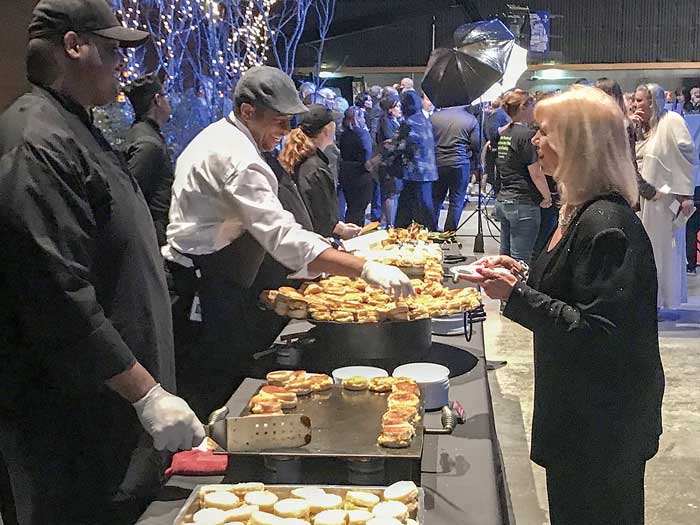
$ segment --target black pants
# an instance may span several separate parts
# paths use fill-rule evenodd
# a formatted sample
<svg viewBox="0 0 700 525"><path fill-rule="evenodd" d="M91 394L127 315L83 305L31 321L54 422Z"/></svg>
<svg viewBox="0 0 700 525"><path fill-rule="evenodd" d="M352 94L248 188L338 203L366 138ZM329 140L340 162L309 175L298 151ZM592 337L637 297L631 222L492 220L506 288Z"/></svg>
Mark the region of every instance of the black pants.
<svg viewBox="0 0 700 525"><path fill-rule="evenodd" d="M109 392L92 395L90 399L76 400L62 399L57 393L53 399L47 391L46 403L20 414L0 416L0 448L8 470L14 496L18 521L23 525L132 525L161 489L165 457L153 449L152 441L142 430L131 405Z"/></svg>
<svg viewBox="0 0 700 525"><path fill-rule="evenodd" d="M547 487L551 525L642 525L644 521L644 483L645 461L620 461L612 463L597 460L590 462L575 462L557 465L551 465L546 469Z"/></svg>
<svg viewBox="0 0 700 525"><path fill-rule="evenodd" d="M347 209L345 217L346 222L352 223L363 227L365 220L365 212L367 207L372 199L374 191L374 181L368 178L367 183L344 186L344 191L347 203Z"/></svg>
<svg viewBox="0 0 700 525"><path fill-rule="evenodd" d="M442 204L449 192L449 202L448 211L444 225L444 231L456 231L465 204L466 190L470 177L470 163L465 164L467 165L443 167L438 168L439 179L433 184L433 191L435 215L435 223L437 226L440 209Z"/></svg>
<svg viewBox="0 0 700 525"><path fill-rule="evenodd" d="M224 406L253 367L253 354L268 347L277 337L288 321L268 311L260 310L257 306L257 295L253 289L245 289L227 280L203 272L198 282L202 317L200 341L196 348L176 364L178 368L178 390L201 420L205 420L213 410Z"/></svg>
<svg viewBox="0 0 700 525"><path fill-rule="evenodd" d="M691 271L697 267L698 247L698 242L697 237L700 230L700 211L697 209L689 219L686 226L686 244L687 266Z"/></svg>
<svg viewBox="0 0 700 525"><path fill-rule="evenodd" d="M407 228L413 221L425 227L432 231L435 231L435 217L433 197L433 182L420 182L404 181L399 199L396 220L396 226L400 228Z"/></svg>
<svg viewBox="0 0 700 525"><path fill-rule="evenodd" d="M17 520L14 499L9 474L0 450L0 517L2 520L3 525L17 525L18 521Z"/></svg>

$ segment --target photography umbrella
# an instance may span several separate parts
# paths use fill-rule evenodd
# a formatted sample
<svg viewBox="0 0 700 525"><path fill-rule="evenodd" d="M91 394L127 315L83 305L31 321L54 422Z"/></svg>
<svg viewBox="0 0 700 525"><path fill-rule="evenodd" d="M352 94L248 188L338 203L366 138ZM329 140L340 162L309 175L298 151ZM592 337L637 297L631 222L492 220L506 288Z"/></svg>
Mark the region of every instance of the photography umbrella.
<svg viewBox="0 0 700 525"><path fill-rule="evenodd" d="M431 55L422 84L422 88L436 107L444 107L468 105L503 77L514 42L514 35L498 20L487 20L461 26L454 32L454 47L450 49L446 48L438 48Z"/></svg>

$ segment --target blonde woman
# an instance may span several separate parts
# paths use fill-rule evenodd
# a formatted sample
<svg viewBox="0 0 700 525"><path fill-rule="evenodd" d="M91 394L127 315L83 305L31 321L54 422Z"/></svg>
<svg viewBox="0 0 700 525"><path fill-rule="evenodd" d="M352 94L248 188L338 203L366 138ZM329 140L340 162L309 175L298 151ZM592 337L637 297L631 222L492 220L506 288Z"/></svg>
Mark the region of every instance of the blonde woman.
<svg viewBox="0 0 700 525"><path fill-rule="evenodd" d="M561 190L562 205L558 227L542 253L533 263L526 282L523 275L524 266L506 255L481 259L481 277L476 279L489 297L506 301L503 315L534 332L535 388L531 459L546 468L551 525L602 524L642 525L644 518L644 463L658 451L664 378L659 352L656 316L656 274L651 243L632 207L639 199L634 168L629 159L629 145L621 109L612 99L596 88L578 86L537 104L536 119L540 127L533 140L545 172L552 173ZM497 272L495 267L507 268L510 272Z"/></svg>
<svg viewBox="0 0 700 525"><path fill-rule="evenodd" d="M658 190L652 200L641 200L641 218L651 240L656 263L659 289L658 296L658 308L677 309L680 304L687 301L687 288L684 217L688 217L693 213L694 205L692 198L695 184L694 179L697 158L693 141L683 117L674 112L664 110L664 90L654 83L638 87L635 93L635 112L631 119L638 127L641 137L636 146L636 156L642 178ZM660 315L672 320L674 313L661 311Z"/></svg>

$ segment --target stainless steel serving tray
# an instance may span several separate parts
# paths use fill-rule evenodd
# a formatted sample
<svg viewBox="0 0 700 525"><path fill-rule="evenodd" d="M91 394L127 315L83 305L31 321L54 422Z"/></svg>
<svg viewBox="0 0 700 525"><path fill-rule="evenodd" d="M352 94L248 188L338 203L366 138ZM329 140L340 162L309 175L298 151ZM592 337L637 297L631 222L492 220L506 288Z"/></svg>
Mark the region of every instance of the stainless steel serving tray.
<svg viewBox="0 0 700 525"><path fill-rule="evenodd" d="M304 414L312 420L312 438L309 444L300 448L280 449L257 452L236 452L235 455L303 456L358 458L390 458L419 459L422 455L424 436L423 420L424 406L422 401L418 410L421 418L416 427L416 435L409 447L397 449L382 447L377 444L377 439L381 432L382 415L387 411L387 402L388 394L375 393L367 390L357 392L344 389L339 385L334 385L330 390L305 396L299 396L297 408L285 411L285 413ZM241 416L250 415L247 407L242 411Z"/></svg>
<svg viewBox="0 0 700 525"><path fill-rule="evenodd" d="M200 503L199 492L206 485L197 485L188 498L172 524L175 525L189 525L193 523L192 515L200 509ZM381 498L385 487L368 486L370 487L361 486L313 485L324 489L328 493L335 494L345 498L345 494L349 491L366 491L374 493ZM291 491L306 485L265 485L266 490L271 491L278 495L281 500L291 496ZM417 515L412 517L421 525L426 525L425 518L424 489L418 488L418 504Z"/></svg>

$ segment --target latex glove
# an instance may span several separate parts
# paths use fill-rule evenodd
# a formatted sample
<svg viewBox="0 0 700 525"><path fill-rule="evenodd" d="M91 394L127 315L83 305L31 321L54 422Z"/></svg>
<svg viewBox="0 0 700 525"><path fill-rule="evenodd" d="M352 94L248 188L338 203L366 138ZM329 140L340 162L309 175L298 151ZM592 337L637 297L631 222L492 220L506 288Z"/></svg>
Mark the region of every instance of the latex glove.
<svg viewBox="0 0 700 525"><path fill-rule="evenodd" d="M694 201L691 199L684 199L681 203L680 213L681 213L687 217L688 217L694 213L695 209Z"/></svg>
<svg viewBox="0 0 700 525"><path fill-rule="evenodd" d="M334 228L333 233L340 238L344 240L350 239L356 237L360 233L362 229L360 226L350 223L346 223L342 222L338 222Z"/></svg>
<svg viewBox="0 0 700 525"><path fill-rule="evenodd" d="M206 436L204 427L187 403L182 399L164 390L161 385L157 383L144 397L132 404L143 427L152 437L155 449L160 450L167 449L172 452L183 449L188 450L200 444Z"/></svg>
<svg viewBox="0 0 700 525"><path fill-rule="evenodd" d="M415 295L415 293L409 279L404 272L395 267L371 261L364 263L361 277L369 284L376 287L381 288L388 293L392 293L397 297L406 297L411 295Z"/></svg>

